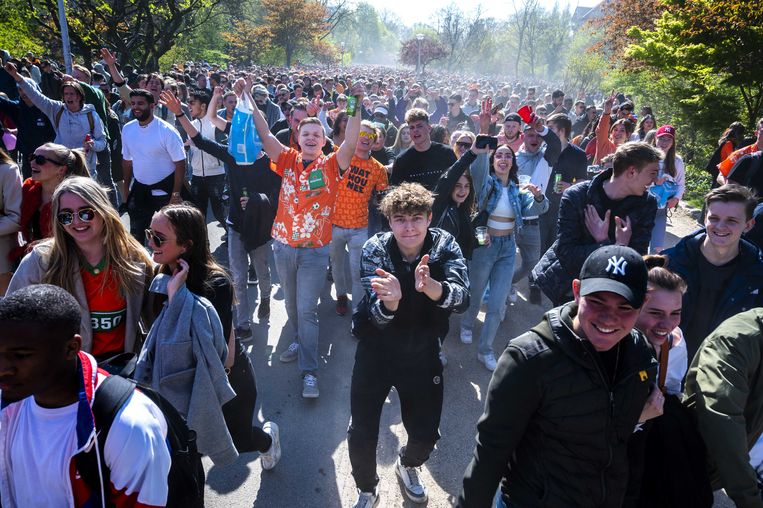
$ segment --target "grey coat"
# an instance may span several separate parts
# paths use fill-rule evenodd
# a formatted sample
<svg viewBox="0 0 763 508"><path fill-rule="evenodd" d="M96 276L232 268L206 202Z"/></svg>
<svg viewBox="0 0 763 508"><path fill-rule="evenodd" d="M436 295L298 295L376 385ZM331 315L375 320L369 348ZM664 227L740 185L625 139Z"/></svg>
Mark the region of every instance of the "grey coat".
<svg viewBox="0 0 763 508"><path fill-rule="evenodd" d="M227 355L227 344L218 314L208 300L192 293L183 284L171 301L165 302L161 312L152 325L136 366L135 379L159 392L187 419L189 428L196 432L199 453L208 455L217 466L235 462L238 454L223 417L222 405L235 397L224 368L224 361ZM168 276L161 274L152 281L151 292L166 293Z"/></svg>

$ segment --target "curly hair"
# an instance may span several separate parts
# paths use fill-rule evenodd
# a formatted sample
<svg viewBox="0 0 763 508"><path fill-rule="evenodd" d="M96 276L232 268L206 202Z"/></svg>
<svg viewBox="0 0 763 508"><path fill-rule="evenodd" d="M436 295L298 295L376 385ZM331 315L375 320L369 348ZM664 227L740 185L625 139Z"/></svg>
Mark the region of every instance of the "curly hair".
<svg viewBox="0 0 763 508"><path fill-rule="evenodd" d="M381 213L389 219L396 214L400 214L413 215L423 213L427 215L431 214L434 197L432 193L419 183L405 182L391 189L385 196L379 206Z"/></svg>

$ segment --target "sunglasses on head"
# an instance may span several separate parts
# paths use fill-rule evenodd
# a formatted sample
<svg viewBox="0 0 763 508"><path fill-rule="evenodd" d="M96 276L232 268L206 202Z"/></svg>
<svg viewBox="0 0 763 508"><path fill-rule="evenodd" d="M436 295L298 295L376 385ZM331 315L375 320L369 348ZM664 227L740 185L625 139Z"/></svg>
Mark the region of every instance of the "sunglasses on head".
<svg viewBox="0 0 763 508"><path fill-rule="evenodd" d="M146 238L150 240L157 247L161 247L162 243L167 240L159 236L149 228L148 227L145 231Z"/></svg>
<svg viewBox="0 0 763 508"><path fill-rule="evenodd" d="M96 212L94 208L90 207L82 207L75 212L69 211L64 211L57 214L57 219L60 224L64 226L71 225L74 221L74 215L76 214L80 221L85 222L90 222L96 217Z"/></svg>
<svg viewBox="0 0 763 508"><path fill-rule="evenodd" d="M38 165L43 165L47 162L57 165L63 165L58 161L48 158L42 155L35 154L31 154L29 158L31 162L35 162Z"/></svg>

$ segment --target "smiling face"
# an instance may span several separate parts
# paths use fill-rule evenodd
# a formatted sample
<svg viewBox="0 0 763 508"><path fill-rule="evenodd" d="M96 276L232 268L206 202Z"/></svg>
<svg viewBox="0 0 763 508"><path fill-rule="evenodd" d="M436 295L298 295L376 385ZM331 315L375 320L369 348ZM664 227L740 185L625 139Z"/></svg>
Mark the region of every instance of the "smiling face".
<svg viewBox="0 0 763 508"><path fill-rule="evenodd" d="M452 192L452 199L458 206L464 203L470 193L471 187L469 180L465 175L462 175L457 182Z"/></svg>
<svg viewBox="0 0 763 508"><path fill-rule="evenodd" d="M88 221L83 221L80 217L78 212L84 209L92 209L93 207L79 196L73 193L68 192L61 195L59 200L58 213L69 212L73 213L73 220L71 224L67 225L61 225L66 233L73 239L78 246L82 246L90 244L95 241L101 242L103 240L104 224L103 218L96 212L92 215L92 220Z"/></svg>
<svg viewBox="0 0 763 508"><path fill-rule="evenodd" d="M461 136L455 143L454 149L458 158L462 156L470 149L472 145L472 139L468 136Z"/></svg>
<svg viewBox="0 0 763 508"><path fill-rule="evenodd" d="M627 140L627 132L624 124L620 123L614 126L610 134L610 138L613 143L617 146L623 143Z"/></svg>
<svg viewBox="0 0 763 508"><path fill-rule="evenodd" d="M356 150L362 152L368 153L373 147L377 139L377 135L375 129L369 126L363 125L360 131L358 141L356 146Z"/></svg>
<svg viewBox="0 0 763 508"><path fill-rule="evenodd" d="M152 258L156 263L166 265L176 265L179 257L186 252L186 247L178 244L177 240L177 236L171 222L164 214L156 213L152 218L150 228L155 236L160 239L161 245L157 245L153 237L149 235L149 246L153 251Z"/></svg>
<svg viewBox="0 0 763 508"><path fill-rule="evenodd" d="M680 323L682 306L682 293L678 291L671 291L659 288L648 291L649 298L643 306L637 320L635 327L643 333L651 344L659 346L665 342L670 334Z"/></svg>
<svg viewBox="0 0 763 508"><path fill-rule="evenodd" d="M576 279L573 283L573 292L578 308L577 314L573 320L573 330L579 336L587 339L597 351L608 351L613 347L632 330L638 318L640 309L632 307L625 298L615 293L602 291L583 296L580 295L580 281Z"/></svg>
<svg viewBox="0 0 763 508"><path fill-rule="evenodd" d="M750 229L754 223L753 219L747 220L746 216L745 203L733 202L712 201L707 206L707 212L705 220L705 226L707 234L705 243L709 242L713 246L717 248L730 248L736 246L740 240L742 234Z"/></svg>
<svg viewBox="0 0 763 508"><path fill-rule="evenodd" d="M418 253L423 245L428 227L431 221L431 214L422 213L409 214L397 213L393 214L389 221L391 230L394 236L400 250L405 255L409 255Z"/></svg>
<svg viewBox="0 0 763 508"><path fill-rule="evenodd" d="M153 105L149 103L145 97L135 96L130 98L131 111L134 117L140 122L144 122L150 118L152 113Z"/></svg>
<svg viewBox="0 0 763 508"><path fill-rule="evenodd" d="M505 136L509 139L515 139L519 135L520 129L520 124L515 121L506 121L503 125L503 131Z"/></svg>
<svg viewBox="0 0 763 508"><path fill-rule="evenodd" d="M645 133L655 128L655 124L653 119L651 118L646 118L642 124L643 130Z"/></svg>
<svg viewBox="0 0 763 508"><path fill-rule="evenodd" d="M496 175L502 180L508 178L513 165L513 152L509 147L501 146L496 151L494 155L493 168Z"/></svg>
<svg viewBox="0 0 763 508"><path fill-rule="evenodd" d="M666 155L668 151L672 146L674 141L672 137L668 135L664 135L656 138L656 146Z"/></svg>
<svg viewBox="0 0 763 508"><path fill-rule="evenodd" d="M43 148L38 148L34 153L35 156L42 156L47 159L42 164L38 164L33 158L31 162L31 176L33 180L41 183L54 181L59 182L62 180L66 172L66 166L55 162L57 157L49 151Z"/></svg>
<svg viewBox="0 0 763 508"><path fill-rule="evenodd" d="M629 183L628 188L631 195L642 196L655 181L659 172L659 162L652 162L645 166L639 171L634 167L628 168L626 171L626 176Z"/></svg>
<svg viewBox="0 0 763 508"><path fill-rule="evenodd" d="M237 102L237 97L234 95L229 95L223 100L223 104L227 112L231 112L232 113L236 106Z"/></svg>
<svg viewBox="0 0 763 508"><path fill-rule="evenodd" d="M298 144L299 144L305 160L313 160L319 156L325 143L325 134L322 126L314 123L303 124L298 132Z"/></svg>

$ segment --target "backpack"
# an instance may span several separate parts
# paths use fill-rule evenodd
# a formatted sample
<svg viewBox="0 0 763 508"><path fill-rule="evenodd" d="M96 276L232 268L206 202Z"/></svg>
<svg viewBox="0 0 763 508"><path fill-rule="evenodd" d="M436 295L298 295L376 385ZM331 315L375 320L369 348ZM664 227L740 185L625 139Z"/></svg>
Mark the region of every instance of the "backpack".
<svg viewBox="0 0 763 508"><path fill-rule="evenodd" d="M167 440L171 456L171 465L168 477L168 496L166 508L203 508L205 475L196 444L196 433L188 428L186 421L174 407L159 393L147 387L138 385L136 381L112 374L105 378L95 391L92 407L96 429L98 451L94 445L89 451L83 452L75 456L76 467L85 483L95 492L104 492L106 496L111 491L110 472L104 461L97 456L104 457L104 449L107 436L117 414L136 388L158 406L167 421ZM105 508L110 508L115 505L107 499Z"/></svg>
<svg viewBox="0 0 763 508"><path fill-rule="evenodd" d="M91 138L94 133L94 120L92 111L88 111L87 114ZM56 131L58 131L60 120L64 111L63 105L58 112L55 117L54 125Z"/></svg>

